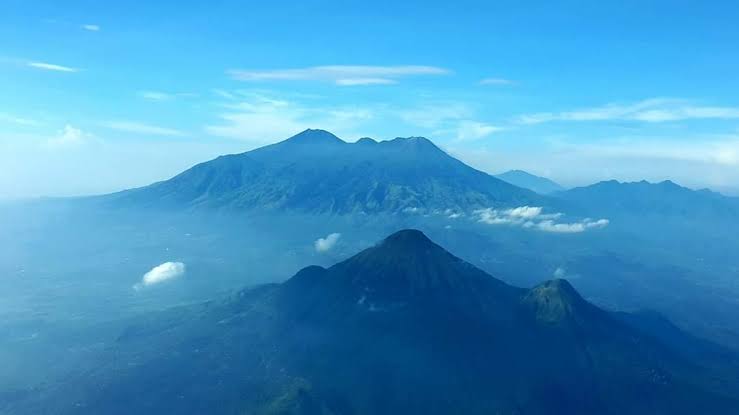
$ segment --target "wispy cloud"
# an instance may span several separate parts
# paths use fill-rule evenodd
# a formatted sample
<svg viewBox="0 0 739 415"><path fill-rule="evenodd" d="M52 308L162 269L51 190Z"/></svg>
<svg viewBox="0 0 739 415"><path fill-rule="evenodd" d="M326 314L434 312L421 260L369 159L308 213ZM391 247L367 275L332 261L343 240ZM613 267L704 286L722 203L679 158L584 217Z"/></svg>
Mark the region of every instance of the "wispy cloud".
<svg viewBox="0 0 739 415"><path fill-rule="evenodd" d="M175 129L152 125L144 123L132 121L114 121L105 124L106 127L117 130L122 131L144 135L171 136L181 136L186 135L182 131Z"/></svg>
<svg viewBox="0 0 739 415"><path fill-rule="evenodd" d="M348 78L346 79L338 79L334 82L338 85L343 86L370 85L389 85L398 83L395 79L373 78Z"/></svg>
<svg viewBox="0 0 739 415"><path fill-rule="evenodd" d="M165 101L174 100L180 98L185 98L197 96L193 93L184 92L172 93L168 92L156 91L146 90L148 91L140 91L136 94L141 98L152 101Z"/></svg>
<svg viewBox="0 0 739 415"><path fill-rule="evenodd" d="M452 138L461 141L468 141L480 139L487 137L494 133L504 130L504 127L499 126L477 120L475 112L470 106L459 102L439 102L431 104L425 104L416 108L399 110L395 113L406 123L425 129L431 129L430 135L436 137Z"/></svg>
<svg viewBox="0 0 739 415"><path fill-rule="evenodd" d="M468 120L461 120L457 126L456 131L456 138L461 141L474 140L484 138L494 133L504 130L505 128L481 122Z"/></svg>
<svg viewBox="0 0 739 415"><path fill-rule="evenodd" d="M438 129L449 128L446 124L450 121L458 122L460 120L469 119L474 116L474 111L468 105L457 102L439 102L424 104L415 108L404 109L396 111L397 115L405 122L419 127L433 129Z"/></svg>
<svg viewBox="0 0 739 415"><path fill-rule="evenodd" d="M96 32L100 30L100 26L95 24L85 24L81 26L84 30Z"/></svg>
<svg viewBox="0 0 739 415"><path fill-rule="evenodd" d="M610 222L606 219L601 219L595 220L588 218L574 222L559 222L563 215L562 213L544 213L542 207L521 206L521 207L500 210L490 208L478 210L474 212L477 216L479 222L491 225L506 225L519 227L553 233L580 233L592 229L596 229L606 227Z"/></svg>
<svg viewBox="0 0 739 415"><path fill-rule="evenodd" d="M351 65L332 65L328 66L318 66L302 68L262 70L233 70L227 71L233 79L252 82L265 81L312 81L329 82L342 86L373 85L384 85L397 83L400 78L415 76L434 75L445 75L450 73L448 69L432 66L409 65L405 66L373 66Z"/></svg>
<svg viewBox="0 0 739 415"><path fill-rule="evenodd" d="M76 68L54 64L43 62L28 62L27 65L34 68L51 71L66 72L77 72L80 71Z"/></svg>
<svg viewBox="0 0 739 415"><path fill-rule="evenodd" d="M562 267L557 267L553 273L553 277L559 279L565 278L567 274L566 270Z"/></svg>
<svg viewBox="0 0 739 415"><path fill-rule="evenodd" d="M133 287L135 290L139 290L181 277L185 273L186 269L185 264L181 262L166 262L153 268L149 272L145 273L140 282L136 283Z"/></svg>
<svg viewBox="0 0 739 415"><path fill-rule="evenodd" d="M40 125L38 121L29 118L19 117L11 114L5 113L0 113L0 122L7 122L24 126L33 126Z"/></svg>
<svg viewBox="0 0 739 415"><path fill-rule="evenodd" d="M517 122L523 124L538 124L556 121L568 121L575 122L621 120L654 123L695 119L734 119L739 118L739 107L700 106L681 99L653 98L627 105L617 104L609 104L604 106L561 112L545 112L519 116Z"/></svg>
<svg viewBox="0 0 739 415"><path fill-rule="evenodd" d="M323 238L317 239L314 243L314 247L317 252L324 253L329 251L334 248L334 247L341 237L341 233L332 233Z"/></svg>
<svg viewBox="0 0 739 415"><path fill-rule="evenodd" d="M689 140L682 140L660 137L626 137L598 143L559 143L563 150L584 159L621 158L640 159L669 160L704 163L728 166L739 166L739 135L702 135Z"/></svg>
<svg viewBox="0 0 739 415"><path fill-rule="evenodd" d="M142 98L154 101L163 101L172 99L173 97L172 95L167 93L155 91L141 91L137 94Z"/></svg>
<svg viewBox="0 0 739 415"><path fill-rule="evenodd" d="M57 135L47 140L46 144L52 147L69 146L73 146L81 144L88 138L92 137L91 134L84 132L80 129L68 124L61 130L57 134Z"/></svg>
<svg viewBox="0 0 739 415"><path fill-rule="evenodd" d="M481 80L480 79L479 84L484 85L502 85L500 86L509 85L513 85L517 83L517 82L509 79L501 78L485 78Z"/></svg>
<svg viewBox="0 0 739 415"><path fill-rule="evenodd" d="M308 128L322 128L327 129L346 138L350 138L356 135L353 131L360 125L374 117L373 111L367 108L355 107L323 107L312 105L305 105L298 102L257 93L247 94L242 93L236 94L227 93L231 96L228 104L224 106L225 111L219 115L220 123L206 126L205 131L212 135L232 138L250 142L255 145L267 144L290 136Z"/></svg>

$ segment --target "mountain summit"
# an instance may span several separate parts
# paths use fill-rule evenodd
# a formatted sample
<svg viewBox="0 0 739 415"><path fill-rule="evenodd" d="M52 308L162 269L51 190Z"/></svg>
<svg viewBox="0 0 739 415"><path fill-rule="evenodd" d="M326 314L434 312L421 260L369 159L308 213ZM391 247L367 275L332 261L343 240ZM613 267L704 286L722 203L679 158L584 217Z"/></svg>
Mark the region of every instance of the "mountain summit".
<svg viewBox="0 0 739 415"><path fill-rule="evenodd" d="M297 142L310 143L345 143L345 142L333 134L325 130L317 129L308 129L286 140L286 142L297 143Z"/></svg>
<svg viewBox="0 0 739 415"><path fill-rule="evenodd" d="M400 307L431 307L433 313L443 310L466 314L498 312L498 318L506 315L512 319L513 304L521 294L521 290L506 284L492 277L434 243L420 231L411 229L399 231L389 236L378 244L363 251L352 257L329 268L310 267L286 283L286 287L297 286L296 295L301 298L294 302L299 303L307 297L306 292L314 292L321 298L322 306L345 310L345 316L368 309L382 309L389 310ZM315 281L321 282L320 290L315 288Z"/></svg>
<svg viewBox="0 0 739 415"><path fill-rule="evenodd" d="M444 152L429 140L421 137L400 138L378 142L366 138L350 144L324 130L306 130L284 141L241 154L223 156L196 166L167 181L107 196L105 200L118 205L153 206L174 208L261 211L285 210L312 213L348 214L353 213L395 213L407 210L426 212L452 210L465 211L496 206L516 206L536 204L541 197L530 191L519 188L468 166Z"/></svg>
<svg viewBox="0 0 739 415"><path fill-rule="evenodd" d="M41 413L43 407L56 414L203 414L243 413L264 415L379 414L534 414L541 415L738 413L736 379L724 379L721 372L686 363L676 351L680 345L661 343L625 322L640 319L617 317L588 303L564 280L554 280L529 290L509 286L444 250L418 230L402 230L356 255L329 268L309 266L284 283L245 290L226 300L197 307L182 307L134 322L88 371L82 371L76 379L24 395L30 402L22 401L9 407L11 413Z"/></svg>

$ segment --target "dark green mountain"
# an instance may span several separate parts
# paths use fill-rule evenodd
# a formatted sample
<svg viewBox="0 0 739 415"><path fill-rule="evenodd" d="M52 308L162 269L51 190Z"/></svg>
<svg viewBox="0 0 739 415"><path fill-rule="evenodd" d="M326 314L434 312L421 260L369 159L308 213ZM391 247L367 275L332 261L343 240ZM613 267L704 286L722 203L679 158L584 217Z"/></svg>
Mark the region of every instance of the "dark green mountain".
<svg viewBox="0 0 739 415"><path fill-rule="evenodd" d="M565 188L548 178L537 176L521 170L512 170L496 175L496 177L507 182L519 187L531 190L537 193L544 195L553 193L565 190Z"/></svg>
<svg viewBox="0 0 739 415"><path fill-rule="evenodd" d="M639 317L608 313L586 302L565 280L553 280L528 290L507 285L442 249L419 231L405 230L391 235L381 243L331 267L309 266L284 283L243 291L225 301L175 309L134 322L95 363L63 383L32 391L5 408L16 414L307 414L665 414L738 413L736 373L729 358L722 360L726 371L699 366L695 357L705 349L693 347L688 355L673 343L685 338L666 328L661 337L647 335L642 328L663 325L652 319L638 326Z"/></svg>
<svg viewBox="0 0 739 415"><path fill-rule="evenodd" d="M198 165L167 181L105 197L117 205L182 207L272 211L284 210L311 213L390 213L406 211L425 212L452 210L461 211L494 206L517 206L536 203L541 197L528 190L519 188L468 166L445 153L428 140L420 137L402 138L380 142L367 138L351 143L344 142L329 132L318 130L307 130L285 141L240 154L224 156Z"/></svg>

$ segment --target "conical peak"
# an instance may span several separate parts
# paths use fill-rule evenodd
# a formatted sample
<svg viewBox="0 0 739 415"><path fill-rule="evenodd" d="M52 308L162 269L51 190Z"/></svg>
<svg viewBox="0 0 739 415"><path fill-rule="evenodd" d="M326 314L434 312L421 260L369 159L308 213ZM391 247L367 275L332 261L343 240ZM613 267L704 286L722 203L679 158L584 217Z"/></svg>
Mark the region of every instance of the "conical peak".
<svg viewBox="0 0 739 415"><path fill-rule="evenodd" d="M426 247L439 247L435 243L430 240L422 231L414 229L404 229L396 232L384 239L382 243L380 243L378 247L382 247L405 250L410 249L414 249Z"/></svg>
<svg viewBox="0 0 739 415"><path fill-rule="evenodd" d="M317 129L307 129L286 140L286 142L301 143L343 143L345 142L330 132L325 130Z"/></svg>
<svg viewBox="0 0 739 415"><path fill-rule="evenodd" d="M564 323L581 320L591 307L577 292L568 281L561 279L553 279L545 282L535 287L528 292L524 299L524 303L532 307L537 319L549 323Z"/></svg>

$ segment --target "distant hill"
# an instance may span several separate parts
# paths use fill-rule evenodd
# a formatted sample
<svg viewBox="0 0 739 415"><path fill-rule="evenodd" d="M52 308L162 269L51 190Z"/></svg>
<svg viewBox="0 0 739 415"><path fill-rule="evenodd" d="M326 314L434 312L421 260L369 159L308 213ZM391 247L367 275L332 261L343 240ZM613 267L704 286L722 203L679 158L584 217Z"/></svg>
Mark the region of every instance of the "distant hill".
<svg viewBox="0 0 739 415"><path fill-rule="evenodd" d="M379 142L366 138L350 144L324 130L307 130L285 141L240 154L223 156L196 166L169 180L108 196L103 199L116 205L155 206L275 211L284 210L311 213L392 213L406 211L427 212L453 210L461 211L498 206L540 205L541 197L533 192L515 186L468 166L444 152L430 141L422 137L400 138Z"/></svg>
<svg viewBox="0 0 739 415"><path fill-rule="evenodd" d="M620 182L613 180L596 183L589 186L574 188L556 195L582 209L611 217L631 217L658 216L664 218L681 218L693 221L737 219L739 215L739 198L726 196L706 189L694 190L681 186L671 181L652 183L646 181L634 182Z"/></svg>
<svg viewBox="0 0 739 415"><path fill-rule="evenodd" d="M329 268L309 266L284 283L244 291L224 301L152 314L132 324L89 370L29 394L9 408L12 413L99 414L317 414L597 414L665 414L738 413L737 379L695 363L701 359L680 352L687 349L668 341L682 342L683 337L653 318L639 325L640 317L611 314L587 302L564 280L551 280L529 290L505 284L444 250L418 231L406 230L393 234L379 244ZM658 327L661 335L654 337L644 332L644 327ZM705 349L689 346L691 355ZM721 364L731 372L728 359Z"/></svg>
<svg viewBox="0 0 739 415"><path fill-rule="evenodd" d="M496 175L496 177L507 182L519 187L528 189L543 195L549 194L565 190L565 188L557 183L547 178L534 175L521 170L511 170L504 173Z"/></svg>

